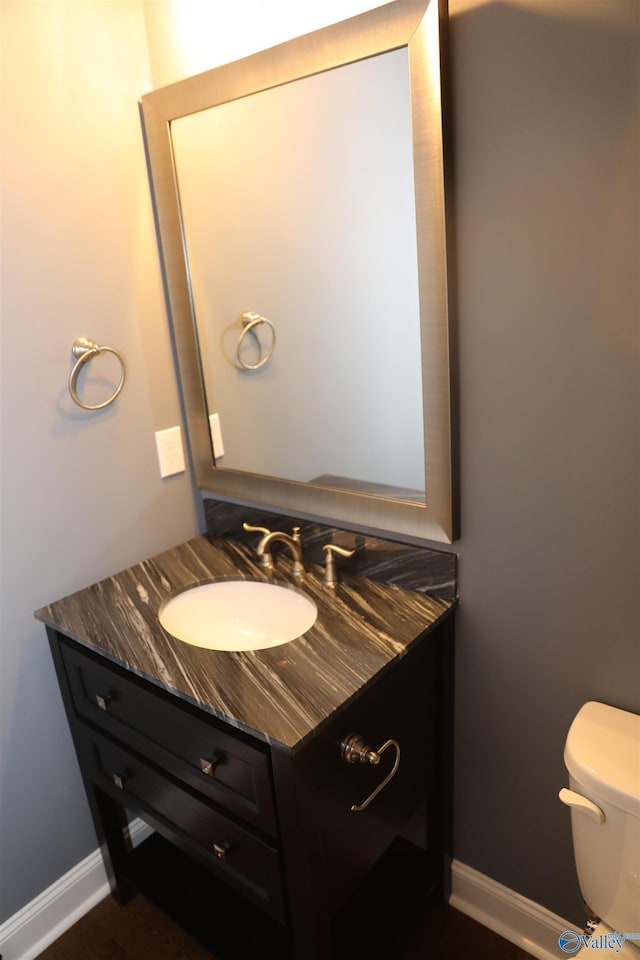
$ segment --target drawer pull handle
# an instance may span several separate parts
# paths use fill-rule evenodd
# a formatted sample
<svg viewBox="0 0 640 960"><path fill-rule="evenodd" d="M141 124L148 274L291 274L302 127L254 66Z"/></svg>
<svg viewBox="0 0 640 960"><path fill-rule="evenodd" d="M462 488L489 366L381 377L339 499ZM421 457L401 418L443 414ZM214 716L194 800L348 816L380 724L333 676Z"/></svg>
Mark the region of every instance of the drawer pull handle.
<svg viewBox="0 0 640 960"><path fill-rule="evenodd" d="M200 768L203 773L210 777L214 777L216 769L219 763L219 758L214 756L212 759L200 758Z"/></svg>
<svg viewBox="0 0 640 960"><path fill-rule="evenodd" d="M123 772L122 774L112 773L112 780L116 787L123 790L125 785L126 776Z"/></svg>
<svg viewBox="0 0 640 960"><path fill-rule="evenodd" d="M352 812L360 812L366 809L396 774L400 763L400 745L396 740L390 739L375 751L365 744L363 738L356 734L351 734L341 742L341 756L347 763L357 763L375 765L379 764L382 755L389 747L393 747L395 751L395 759L391 770L387 775L361 804L353 804L350 808Z"/></svg>
<svg viewBox="0 0 640 960"><path fill-rule="evenodd" d="M96 703L99 708L104 711L107 711L109 707L109 704L112 698L110 694L96 694L95 699Z"/></svg>
<svg viewBox="0 0 640 960"><path fill-rule="evenodd" d="M216 857L222 861L226 860L227 853L231 846L231 842L226 841L221 844L214 843L213 850Z"/></svg>

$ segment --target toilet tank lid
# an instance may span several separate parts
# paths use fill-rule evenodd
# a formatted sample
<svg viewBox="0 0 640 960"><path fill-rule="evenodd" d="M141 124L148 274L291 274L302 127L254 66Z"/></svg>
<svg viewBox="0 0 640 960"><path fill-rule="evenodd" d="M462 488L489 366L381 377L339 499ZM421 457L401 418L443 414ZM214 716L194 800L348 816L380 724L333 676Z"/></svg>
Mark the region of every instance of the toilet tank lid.
<svg viewBox="0 0 640 960"><path fill-rule="evenodd" d="M585 704L575 717L568 733L564 754L565 764L570 774L583 786L593 791L600 798L636 816L640 815L640 716L602 703L592 701Z"/></svg>

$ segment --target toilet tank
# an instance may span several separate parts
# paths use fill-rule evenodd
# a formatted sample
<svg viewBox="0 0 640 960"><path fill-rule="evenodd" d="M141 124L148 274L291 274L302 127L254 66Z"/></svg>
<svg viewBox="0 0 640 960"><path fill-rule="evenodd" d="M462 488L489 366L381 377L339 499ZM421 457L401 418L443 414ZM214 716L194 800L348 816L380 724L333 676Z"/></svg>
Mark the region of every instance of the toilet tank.
<svg viewBox="0 0 640 960"><path fill-rule="evenodd" d="M588 907L613 930L621 933L640 932L640 716L597 702L588 702L580 709L571 726L567 737L564 758L569 775L571 790L595 804L604 815L600 823L595 809L571 805L571 820L577 873L582 894Z"/></svg>

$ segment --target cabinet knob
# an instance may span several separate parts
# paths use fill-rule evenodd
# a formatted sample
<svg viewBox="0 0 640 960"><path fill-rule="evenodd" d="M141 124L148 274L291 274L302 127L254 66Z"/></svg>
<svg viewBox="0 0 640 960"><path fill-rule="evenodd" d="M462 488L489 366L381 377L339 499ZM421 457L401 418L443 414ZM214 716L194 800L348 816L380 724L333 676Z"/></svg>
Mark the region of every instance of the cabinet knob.
<svg viewBox="0 0 640 960"><path fill-rule="evenodd" d="M124 773L112 773L112 780L116 787L120 789L124 789L126 777L128 776Z"/></svg>
<svg viewBox="0 0 640 960"><path fill-rule="evenodd" d="M216 857L221 860L225 862L227 853L231 847L231 843L227 841L220 844L216 843L213 846L213 851Z"/></svg>
<svg viewBox="0 0 640 960"><path fill-rule="evenodd" d="M199 762L201 771L208 776L214 777L216 769L220 762L220 758L214 756L210 759L201 757Z"/></svg>
<svg viewBox="0 0 640 960"><path fill-rule="evenodd" d="M112 695L105 693L101 694L96 694L95 699L96 704L101 710L106 711L108 710L109 704L112 699Z"/></svg>

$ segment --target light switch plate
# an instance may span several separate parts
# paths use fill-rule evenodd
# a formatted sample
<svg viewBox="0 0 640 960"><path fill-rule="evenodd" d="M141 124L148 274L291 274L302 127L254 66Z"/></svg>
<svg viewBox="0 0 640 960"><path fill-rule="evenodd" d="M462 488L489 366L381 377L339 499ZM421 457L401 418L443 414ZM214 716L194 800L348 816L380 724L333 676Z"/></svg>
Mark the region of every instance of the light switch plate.
<svg viewBox="0 0 640 960"><path fill-rule="evenodd" d="M160 474L162 479L185 471L185 460L180 426L155 432L156 444Z"/></svg>

